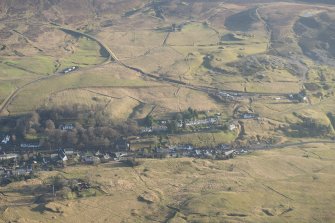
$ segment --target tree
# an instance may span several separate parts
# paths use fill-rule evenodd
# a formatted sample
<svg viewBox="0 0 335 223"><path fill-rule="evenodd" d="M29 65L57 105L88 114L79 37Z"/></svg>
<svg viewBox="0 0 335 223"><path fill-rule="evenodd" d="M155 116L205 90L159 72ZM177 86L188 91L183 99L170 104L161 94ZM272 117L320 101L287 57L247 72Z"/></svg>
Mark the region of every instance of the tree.
<svg viewBox="0 0 335 223"><path fill-rule="evenodd" d="M163 141L163 137L160 135L158 139L158 147L159 147L163 146L164 142Z"/></svg>
<svg viewBox="0 0 335 223"><path fill-rule="evenodd" d="M30 122L32 126L36 125L38 126L40 125L39 120L40 122L40 117L38 113L35 111L33 113L32 111L30 118L29 122Z"/></svg>
<svg viewBox="0 0 335 223"><path fill-rule="evenodd" d="M63 188L63 187L67 185L68 181L63 177L59 175L55 175L57 176L50 177L49 180L49 185L50 183L53 187L54 185L55 190L59 190Z"/></svg>
<svg viewBox="0 0 335 223"><path fill-rule="evenodd" d="M98 110L97 113L96 111L94 115L95 123L96 126L101 126L108 125L109 123L109 119L106 114L105 115L102 108L101 110Z"/></svg>
<svg viewBox="0 0 335 223"><path fill-rule="evenodd" d="M193 110L190 106L187 111L188 111L189 114L193 114Z"/></svg>
<svg viewBox="0 0 335 223"><path fill-rule="evenodd" d="M25 137L27 132L27 124L25 118L23 117L24 118L19 118L16 123L16 127L15 129L16 135L21 137Z"/></svg>
<svg viewBox="0 0 335 223"><path fill-rule="evenodd" d="M167 123L168 132L170 133L174 133L176 132L178 128L178 124L176 120L173 120Z"/></svg>
<svg viewBox="0 0 335 223"><path fill-rule="evenodd" d="M188 110L183 113L183 118L186 119L198 118L198 111L189 107Z"/></svg>
<svg viewBox="0 0 335 223"><path fill-rule="evenodd" d="M37 133L38 130L39 132L40 122L40 117L38 113L34 111L34 112L31 113L30 116L27 121L28 121L28 126L25 128L27 129L31 132L34 132L30 129L35 129Z"/></svg>
<svg viewBox="0 0 335 223"><path fill-rule="evenodd" d="M176 30L176 24L174 22L171 26L172 32L175 32Z"/></svg>
<svg viewBox="0 0 335 223"><path fill-rule="evenodd" d="M78 131L74 130L72 131L67 133L66 136L66 142L68 145L72 145L72 146L77 144L78 141L77 132Z"/></svg>
<svg viewBox="0 0 335 223"><path fill-rule="evenodd" d="M135 135L139 133L139 128L137 122L131 120L127 121L127 123L129 132L133 135Z"/></svg>
<svg viewBox="0 0 335 223"><path fill-rule="evenodd" d="M194 118L198 118L198 112L195 108L193 111L193 116Z"/></svg>
<svg viewBox="0 0 335 223"><path fill-rule="evenodd" d="M103 146L106 147L110 146L110 140L108 138L104 138L103 141Z"/></svg>
<svg viewBox="0 0 335 223"><path fill-rule="evenodd" d="M11 138L13 143L15 143L17 138L16 139L16 135L14 134L12 134Z"/></svg>
<svg viewBox="0 0 335 223"><path fill-rule="evenodd" d="M53 121L49 119L45 122L45 129L48 130L54 130L55 129L55 125Z"/></svg>
<svg viewBox="0 0 335 223"><path fill-rule="evenodd" d="M178 113L175 115L175 119L179 121L183 120L183 115L181 113Z"/></svg>
<svg viewBox="0 0 335 223"><path fill-rule="evenodd" d="M56 146L60 146L62 143L62 131L58 129L54 129L56 130L49 131L48 134L48 140L51 145Z"/></svg>
<svg viewBox="0 0 335 223"><path fill-rule="evenodd" d="M155 120L154 119L151 115L147 115L145 118L144 122L146 126L147 126L151 127L154 123Z"/></svg>
<svg viewBox="0 0 335 223"><path fill-rule="evenodd" d="M330 112L328 112L327 115L333 127L334 130L335 128L335 116Z"/></svg>

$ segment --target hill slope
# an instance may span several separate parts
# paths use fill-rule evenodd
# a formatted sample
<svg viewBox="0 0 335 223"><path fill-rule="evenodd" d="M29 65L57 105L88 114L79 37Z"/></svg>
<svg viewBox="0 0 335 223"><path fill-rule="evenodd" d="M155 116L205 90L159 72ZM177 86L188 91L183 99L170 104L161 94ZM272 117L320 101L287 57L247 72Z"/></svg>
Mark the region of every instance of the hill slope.
<svg viewBox="0 0 335 223"><path fill-rule="evenodd" d="M333 188L335 180L335 171L333 163L335 159L335 149L334 144L316 144L312 143L278 150L257 152L231 160L219 161L188 159L141 160L141 165L133 168L129 167L123 167L116 163L110 163L97 166L83 166L69 167L60 172L55 171L41 173L38 179L26 182L11 184L3 188L0 203L2 221L30 222L48 221L57 222L195 222L315 222L334 222L335 216L333 211L335 204L332 199L335 195ZM37 202L41 202L41 198L52 190L44 182L53 175L61 175L68 179L75 178L88 179L102 189L95 196L71 199L61 199L44 203L34 203L24 206L19 205L25 202L29 203L39 197ZM56 194L69 196L68 187L56 192Z"/></svg>

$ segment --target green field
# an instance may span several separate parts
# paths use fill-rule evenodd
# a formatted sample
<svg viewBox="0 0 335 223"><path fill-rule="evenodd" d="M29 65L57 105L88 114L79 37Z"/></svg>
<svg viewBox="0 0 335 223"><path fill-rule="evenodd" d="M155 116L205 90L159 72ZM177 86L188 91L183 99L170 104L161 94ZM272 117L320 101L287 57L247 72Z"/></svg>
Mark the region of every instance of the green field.
<svg viewBox="0 0 335 223"><path fill-rule="evenodd" d="M80 38L76 44L76 48L72 54L61 59L60 60L60 65L61 63L60 69L64 69L73 66L77 66L84 67L101 64L105 61L106 61L106 57L103 57L100 52L100 48L101 48L97 43L84 37Z"/></svg>
<svg viewBox="0 0 335 223"><path fill-rule="evenodd" d="M17 113L22 113L33 110L41 106L46 105L43 103L48 103L49 96L57 92L69 89L83 88L90 87L123 87L149 86L153 84L140 79L136 76L130 77L128 80L124 77L119 78L119 72L110 72L106 69L102 71L98 70L89 70L84 73L78 72L68 75L62 75L54 76L51 78L37 82L24 88L20 93L10 105L9 107L9 111L14 114ZM28 96L30 99L29 101L25 101ZM74 103L80 103L80 101L74 101ZM128 77L131 75L127 75ZM47 88L44 86L48 86Z"/></svg>
<svg viewBox="0 0 335 223"><path fill-rule="evenodd" d="M46 56L34 56L36 57L17 58L14 60L5 60L3 63L9 67L20 70L25 71L25 72L40 75L46 75L51 74L55 72L55 67L54 58ZM13 71L7 71L7 73L11 73Z"/></svg>

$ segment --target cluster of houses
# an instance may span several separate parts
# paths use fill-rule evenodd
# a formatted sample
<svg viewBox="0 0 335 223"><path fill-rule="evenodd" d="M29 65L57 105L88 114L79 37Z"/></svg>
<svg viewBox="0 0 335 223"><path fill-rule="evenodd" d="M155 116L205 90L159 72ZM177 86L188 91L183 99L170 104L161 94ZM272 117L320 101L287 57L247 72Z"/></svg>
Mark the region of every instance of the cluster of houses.
<svg viewBox="0 0 335 223"><path fill-rule="evenodd" d="M235 154L235 150L231 149L228 145L222 145L216 148L195 148L189 145L185 145L187 146L173 146L168 148L169 154L172 157L191 157L207 159L227 159L232 158Z"/></svg>
<svg viewBox="0 0 335 223"><path fill-rule="evenodd" d="M89 164L96 164L104 162L115 161L121 161L127 159L131 157L128 152L108 152L102 153L98 151L94 153L90 152L83 152L75 151L72 149L59 149L58 151L50 152L25 152L20 154L16 153L0 154L0 184L4 182L10 182L10 179L14 177L23 177L28 176L34 172L41 170L49 170L53 167L63 167L67 163L76 162L74 163Z"/></svg>
<svg viewBox="0 0 335 223"><path fill-rule="evenodd" d="M258 114L252 113L241 113L240 115L239 113L239 118L242 119L256 119L260 116Z"/></svg>
<svg viewBox="0 0 335 223"><path fill-rule="evenodd" d="M61 162L65 163L67 161L75 160L78 162L85 164L97 164L103 162L115 161L119 161L128 156L128 152L103 152L103 153L99 151L93 152L83 152L75 151L72 149L60 149L55 153L50 154L50 157L45 157L44 156L43 161L45 164L50 163Z"/></svg>
<svg viewBox="0 0 335 223"><path fill-rule="evenodd" d="M184 120L178 120L177 125L178 128L182 128L183 126L188 127L203 126L207 126L207 127L220 124L219 123L219 118L217 117L208 117L210 118L202 119L191 119L183 121ZM155 133L164 132L168 131L167 123L171 121L162 120L164 121L159 121L158 124L154 125L151 127L145 127L141 129L141 133Z"/></svg>
<svg viewBox="0 0 335 223"><path fill-rule="evenodd" d="M216 97L223 101L231 102L232 101L239 101L243 99L244 98L242 94L238 93L230 92L231 93L225 92L219 91L221 92L215 93L215 95Z"/></svg>
<svg viewBox="0 0 335 223"><path fill-rule="evenodd" d="M149 151L144 149L133 151L103 152L98 151L93 153L91 152L76 152L72 150L66 149L68 150L60 149L57 154L51 154L52 159L64 162L71 160L76 159L83 164L95 164L112 161L122 161L134 158L171 158L190 157L208 159L228 159L233 157L241 152L231 148L229 145L221 145L215 148L196 148L190 145L180 145L176 146L170 146L165 148L157 147Z"/></svg>
<svg viewBox="0 0 335 223"><path fill-rule="evenodd" d="M236 101L240 101L245 98L243 94L239 93L231 92L227 92L221 91L213 94L215 97L223 101L229 102ZM290 101L301 103L303 102L307 102L308 99L306 93L305 94L302 90L301 92L293 94L288 94L286 98ZM275 98L275 100L281 100L285 99L285 96L284 98L278 97Z"/></svg>
<svg viewBox="0 0 335 223"><path fill-rule="evenodd" d="M190 145L180 145L176 146L171 146L164 148L159 147L155 148L149 152L145 152L145 150L132 151L126 150L114 152L102 152L98 151L94 152L90 152L76 151L72 149L59 149L58 151L44 152L34 152L18 154L16 153L0 154L0 168L11 170L14 174L23 175L30 174L33 169L48 169L52 166L61 167L67 163L95 164L112 161L122 161L133 158L164 157L169 157L173 158L184 157L209 158L214 159L225 159L232 158L236 153L236 151L232 149L227 145L222 145L216 148L196 148ZM1 172L5 174L5 171Z"/></svg>
<svg viewBox="0 0 335 223"><path fill-rule="evenodd" d="M178 127L180 128L185 124L186 127L194 126L205 125L211 125L218 124L219 122L218 118L216 117L211 117L213 118L201 119L185 120L185 123L182 122L184 121L179 121L178 123Z"/></svg>
<svg viewBox="0 0 335 223"><path fill-rule="evenodd" d="M33 171L32 165L19 165L16 160L20 158L21 157L17 154L13 153L8 153L10 154L1 154L0 157L0 163L2 164L0 167L0 174L1 180L0 178L0 183L6 182L10 182L9 178L16 177L25 176L29 176Z"/></svg>
<svg viewBox="0 0 335 223"><path fill-rule="evenodd" d="M136 157L147 158L152 158L150 157L159 158L171 158L192 157L202 159L226 159L233 158L237 154L235 149L231 149L229 145L221 145L215 148L196 148L190 145L180 145L176 146L170 146L165 148L159 147L154 148L153 150L149 152L144 149L140 150L136 153Z"/></svg>
<svg viewBox="0 0 335 223"><path fill-rule="evenodd" d="M39 142L21 142L23 143L19 143L21 144L19 145L21 149L37 149L41 147L39 146L41 146ZM5 135L3 139L1 140L1 144L3 144L3 147L10 147L12 145L13 141L9 135ZM1 146L0 149L1 151Z"/></svg>
<svg viewBox="0 0 335 223"><path fill-rule="evenodd" d="M56 151L46 151L42 152L32 151L21 151L21 154L13 153L4 154L0 155L0 183L7 182L11 182L12 179L20 179L32 176L33 173L42 170L50 170L56 167L61 168L65 165L80 164L92 165L114 161L122 162L132 160L135 158L171 158L192 157L200 159L215 159L220 160L233 158L236 155L248 152L247 150L237 150L228 145L221 145L215 148L197 148L190 145L177 145L163 148L159 147L150 150L142 149L134 151L127 149L120 151L106 152L94 151L96 152L89 151L85 152L72 149L60 149Z"/></svg>
<svg viewBox="0 0 335 223"><path fill-rule="evenodd" d="M145 127L141 129L141 133L155 133L164 132L168 131L168 127L165 125L154 125L156 126L149 127Z"/></svg>
<svg viewBox="0 0 335 223"><path fill-rule="evenodd" d="M1 181L5 181L10 178L12 177L27 176L28 176L33 173L33 171L32 167L20 168L14 168L0 167L0 177L2 178Z"/></svg>

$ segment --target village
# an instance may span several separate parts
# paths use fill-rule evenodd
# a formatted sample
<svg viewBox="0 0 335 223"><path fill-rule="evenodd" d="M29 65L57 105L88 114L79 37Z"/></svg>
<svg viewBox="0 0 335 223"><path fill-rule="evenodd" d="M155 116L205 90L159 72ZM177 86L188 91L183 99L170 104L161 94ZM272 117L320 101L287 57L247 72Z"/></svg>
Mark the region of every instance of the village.
<svg viewBox="0 0 335 223"><path fill-rule="evenodd" d="M113 162L132 163L135 159L144 158L153 158L157 159L191 157L199 159L212 159L221 160L233 158L235 156L241 154L248 153L248 149L234 149L229 145L220 145L215 148L196 148L190 145L175 145L164 148L160 147L156 147L151 150L146 149L142 149L134 151L130 149L131 145L124 140L124 146L117 151L102 151L98 150L94 151L80 151L70 148L62 149L62 148L55 151L47 151L30 148L29 150L22 151L15 153L7 153L0 155L0 172L1 180L0 184L6 184L14 181L28 179L34 175L37 171L48 171L73 165L97 165L101 163Z"/></svg>
<svg viewBox="0 0 335 223"><path fill-rule="evenodd" d="M175 121L175 128L179 131L186 128L194 128L187 131L205 131L210 128L212 129L221 128L223 124L220 119L220 114L215 114L217 115L205 118L200 118L184 119L183 121L167 120L154 120L145 127L142 127L140 135L131 137L122 137L114 142L110 148L89 148L85 149L65 148L46 148L37 142L22 142L15 144L11 141L11 137L7 134L3 135L0 149L1 153L0 158L0 173L1 179L0 184L7 184L11 182L28 179L35 176L33 175L40 171L46 171L63 168L67 166L78 165L97 165L101 163L114 162L120 162L129 165L133 165L135 159L146 158L153 159L192 157L198 159L214 159L219 160L230 159L237 155L246 153L249 151L243 148L237 149L228 144L223 144L216 147L196 147L192 145L180 145L160 144L144 145L141 147L135 146L139 141L144 140L156 135L167 134L171 127L171 122ZM74 127L74 123L67 123L57 126L61 131L69 133ZM226 126L227 131L238 131L238 123L233 121ZM251 116L241 118L252 118Z"/></svg>
<svg viewBox="0 0 335 223"><path fill-rule="evenodd" d="M248 147L238 146L231 144L222 144L215 147L197 147L190 144L174 144L165 143L139 147L134 145L137 143L141 144L141 140L144 140L154 136L160 137L167 134L185 132L203 132L217 130L231 132L235 132L236 136L241 129L239 120L249 119L260 120L259 114L249 110L236 110L231 120L222 120L220 112L210 115L189 108L186 112L180 114L178 118L156 120L149 115L145 119L138 136L126 137L122 137L109 147L80 149L64 146L59 146L56 148L45 148L40 142L28 141L22 141L18 144L13 143L9 134L4 134L1 136L0 157L0 173L1 179L0 184L7 184L14 181L29 179L36 173L40 171L46 171L63 168L67 166L78 165L97 165L101 163L114 162L120 162L129 165L133 165L135 160L143 158L156 159L175 158L190 157L198 159L204 159L221 160L230 159L238 155L248 154L252 149ZM238 93L230 93L220 92L217 96L224 100L241 100L244 96ZM67 123L60 124L57 128L67 134L75 129L75 123ZM304 92L294 95L288 95L287 98L292 101L302 102L306 100Z"/></svg>

